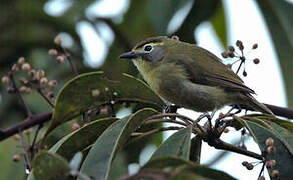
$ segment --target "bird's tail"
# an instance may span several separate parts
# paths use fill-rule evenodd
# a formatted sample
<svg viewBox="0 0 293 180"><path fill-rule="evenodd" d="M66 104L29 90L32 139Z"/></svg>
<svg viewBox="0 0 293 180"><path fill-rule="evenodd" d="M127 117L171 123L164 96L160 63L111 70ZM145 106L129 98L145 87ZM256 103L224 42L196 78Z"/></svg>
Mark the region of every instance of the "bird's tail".
<svg viewBox="0 0 293 180"><path fill-rule="evenodd" d="M252 95L248 94L243 94L243 96L242 96L244 104L250 107L255 110L263 113L272 115L274 116L273 112L267 107L263 104L257 101Z"/></svg>

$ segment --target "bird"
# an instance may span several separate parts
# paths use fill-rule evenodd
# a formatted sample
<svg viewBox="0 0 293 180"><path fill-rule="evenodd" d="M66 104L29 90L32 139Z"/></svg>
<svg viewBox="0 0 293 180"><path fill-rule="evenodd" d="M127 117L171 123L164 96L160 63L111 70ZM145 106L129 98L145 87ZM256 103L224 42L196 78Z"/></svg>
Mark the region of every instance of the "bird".
<svg viewBox="0 0 293 180"><path fill-rule="evenodd" d="M263 113L273 115L272 111L263 104L259 102L252 96L255 92L244 84L243 80L222 62L221 59L209 51L196 45L180 41L178 38L171 38L164 36L152 37L137 43L131 51L121 54L118 58L132 60L134 64L152 90L168 104L174 104L178 107L182 107L196 111L205 113L218 110L226 105L244 105Z"/></svg>

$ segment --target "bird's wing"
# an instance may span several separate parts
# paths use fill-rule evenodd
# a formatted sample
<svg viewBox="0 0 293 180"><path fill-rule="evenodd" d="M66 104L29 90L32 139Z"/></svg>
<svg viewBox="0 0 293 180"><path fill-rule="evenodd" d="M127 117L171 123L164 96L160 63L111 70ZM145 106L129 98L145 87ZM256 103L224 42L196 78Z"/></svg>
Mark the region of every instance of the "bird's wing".
<svg viewBox="0 0 293 180"><path fill-rule="evenodd" d="M217 86L222 87L230 91L239 91L247 93L255 93L254 91L243 84L243 82L239 76L235 74L232 70L225 66L218 57L206 50L197 46L193 45L181 50L187 53L182 53L170 55L175 62L179 65L183 65L186 70L187 75L192 82L212 86ZM190 56L186 57L185 54L190 54ZM201 58L199 61L199 57Z"/></svg>

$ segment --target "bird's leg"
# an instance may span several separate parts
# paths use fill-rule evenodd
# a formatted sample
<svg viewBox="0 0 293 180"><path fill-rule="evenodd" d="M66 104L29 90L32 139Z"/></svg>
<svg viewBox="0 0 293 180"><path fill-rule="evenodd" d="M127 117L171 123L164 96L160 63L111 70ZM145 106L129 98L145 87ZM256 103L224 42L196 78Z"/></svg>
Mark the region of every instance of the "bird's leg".
<svg viewBox="0 0 293 180"><path fill-rule="evenodd" d="M164 112L165 113L177 113L177 111L178 107L175 105L169 104L165 107ZM171 120L175 120L176 117L171 117Z"/></svg>

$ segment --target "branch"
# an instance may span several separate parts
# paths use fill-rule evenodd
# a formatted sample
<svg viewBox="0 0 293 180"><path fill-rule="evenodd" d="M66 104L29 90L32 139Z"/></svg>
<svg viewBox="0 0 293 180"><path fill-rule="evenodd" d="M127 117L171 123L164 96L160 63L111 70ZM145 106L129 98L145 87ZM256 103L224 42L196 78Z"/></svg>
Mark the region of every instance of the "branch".
<svg viewBox="0 0 293 180"><path fill-rule="evenodd" d="M44 113L36 115L32 115L24 121L19 123L12 127L2 131L0 131L0 141L1 141L15 134L19 133L19 132L30 128L36 125L41 124L50 120L52 115L52 112L48 112Z"/></svg>
<svg viewBox="0 0 293 180"><path fill-rule="evenodd" d="M233 152L244 155L255 158L261 160L263 160L263 156L258 154L244 149L233 145L225 142L219 139L214 139L210 140L202 139L205 141L211 146L215 147L217 149L225 150Z"/></svg>
<svg viewBox="0 0 293 180"><path fill-rule="evenodd" d="M277 116L280 116L285 117L289 119L293 119L293 109L291 109L283 107L267 104L263 104L266 106ZM250 107L244 105L240 105L240 108L248 110L250 110L254 111L255 110Z"/></svg>

